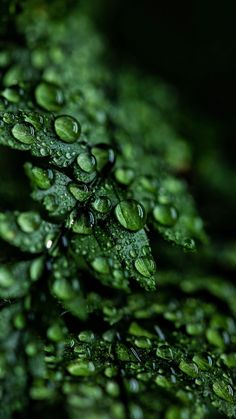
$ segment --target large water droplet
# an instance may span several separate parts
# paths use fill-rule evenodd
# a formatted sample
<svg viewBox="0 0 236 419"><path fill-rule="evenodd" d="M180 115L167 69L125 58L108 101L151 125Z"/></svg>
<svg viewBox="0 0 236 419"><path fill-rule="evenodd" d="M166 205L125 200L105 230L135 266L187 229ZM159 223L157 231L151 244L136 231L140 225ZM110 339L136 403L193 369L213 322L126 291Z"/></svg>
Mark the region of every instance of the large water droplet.
<svg viewBox="0 0 236 419"><path fill-rule="evenodd" d="M87 235L92 234L94 223L95 225L95 219L92 213L92 212L89 211L85 213L81 213L74 223L72 225L72 229L75 233Z"/></svg>
<svg viewBox="0 0 236 419"><path fill-rule="evenodd" d="M77 158L77 163L81 170L82 170L85 172L90 174L96 170L96 161L95 157L92 154L86 152L79 154L79 156Z"/></svg>
<svg viewBox="0 0 236 419"><path fill-rule="evenodd" d="M156 265L154 260L153 259L153 258L147 256L143 256L136 259L134 263L136 269L139 273L145 277L149 277L151 276L155 273L156 269Z"/></svg>
<svg viewBox="0 0 236 419"><path fill-rule="evenodd" d="M179 365L180 370L184 372L186 374L192 377L197 377L198 373L198 368L196 364L192 362L193 363L183 360L182 359Z"/></svg>
<svg viewBox="0 0 236 419"><path fill-rule="evenodd" d="M65 116L60 116L55 119L54 126L56 133L60 139L64 141L64 142L71 143L75 142L79 137L81 132L81 127L77 120L73 117L64 115Z"/></svg>
<svg viewBox="0 0 236 419"><path fill-rule="evenodd" d="M28 162L25 166L26 172L27 174L36 186L41 189L45 190L50 188L52 184L53 177L53 173L52 170L46 170L38 167L34 167L29 163Z"/></svg>
<svg viewBox="0 0 236 419"><path fill-rule="evenodd" d="M17 222L22 231L26 233L31 233L38 229L40 225L41 220L39 215L37 213L31 212L26 212L18 215L17 220Z"/></svg>
<svg viewBox="0 0 236 419"><path fill-rule="evenodd" d="M64 103L64 99L62 90L56 85L52 83L46 82L41 82L36 88L35 92L35 96L37 104L44 109L45 109L49 111L59 111Z"/></svg>
<svg viewBox="0 0 236 419"><path fill-rule="evenodd" d="M166 344L163 344L159 346L156 351L156 355L161 358L164 359L168 360L172 360L174 357L173 352L170 346Z"/></svg>
<svg viewBox="0 0 236 419"><path fill-rule="evenodd" d="M93 332L88 330L86 330L81 332L80 332L78 336L79 340L83 342L90 343L94 341L95 340L95 336Z"/></svg>
<svg viewBox="0 0 236 419"><path fill-rule="evenodd" d="M207 355L200 354L196 354L195 356L194 354L193 360L197 365L200 369L204 371L210 369L212 366L212 359L209 355L205 354Z"/></svg>
<svg viewBox="0 0 236 419"><path fill-rule="evenodd" d="M91 362L80 360L79 361L73 362L72 363L68 365L67 369L71 375L76 376L87 376L92 375L95 371L95 367L93 363L93 362L89 361Z"/></svg>
<svg viewBox="0 0 236 419"><path fill-rule="evenodd" d="M110 199L105 196L99 196L92 204L93 208L97 211L101 213L105 213L108 212L111 207L111 203Z"/></svg>
<svg viewBox="0 0 236 419"><path fill-rule="evenodd" d="M91 263L91 265L95 271L96 271L103 274L108 274L110 271L109 265L107 259L104 257L98 256L100 257L96 257Z"/></svg>
<svg viewBox="0 0 236 419"><path fill-rule="evenodd" d="M71 183L69 186L69 190L76 200L83 202L87 199L88 199L91 194L91 193L86 185L84 184L78 185L80 184Z"/></svg>
<svg viewBox="0 0 236 419"><path fill-rule="evenodd" d="M24 123L16 123L12 129L12 133L13 137L22 143L27 144L31 144L35 141L34 130L33 126L30 124L26 122Z"/></svg>
<svg viewBox="0 0 236 419"><path fill-rule="evenodd" d="M233 388L227 383L222 380L218 380L220 381L215 381L213 384L213 390L217 396L229 402L233 402Z"/></svg>
<svg viewBox="0 0 236 419"><path fill-rule="evenodd" d="M153 214L156 221L161 224L165 226L171 227L172 226L175 224L178 218L178 214L176 208L173 206L161 204L154 206Z"/></svg>
<svg viewBox="0 0 236 419"><path fill-rule="evenodd" d="M97 167L98 171L102 171L105 169L111 169L115 162L115 153L113 149L107 144L103 143L99 143L101 144L98 144L92 148L92 152L96 159L97 163Z"/></svg>
<svg viewBox="0 0 236 419"><path fill-rule="evenodd" d="M118 182L124 185L128 185L133 181L134 177L134 173L132 169L126 168L117 168L115 171L115 177Z"/></svg>
<svg viewBox="0 0 236 419"><path fill-rule="evenodd" d="M150 349L152 346L152 342L149 338L143 337L137 337L134 342L137 347L143 349Z"/></svg>
<svg viewBox="0 0 236 419"><path fill-rule="evenodd" d="M0 287L5 288L11 287L14 283L14 278L11 272L8 268L4 266L0 266Z"/></svg>
<svg viewBox="0 0 236 419"><path fill-rule="evenodd" d="M4 97L10 102L14 103L18 103L20 100L20 95L18 90L14 87L8 87L0 94Z"/></svg>
<svg viewBox="0 0 236 419"><path fill-rule="evenodd" d="M115 214L117 219L122 226L127 229L133 231L137 231L143 228L146 220L145 211L142 205L138 202L134 200L125 200L127 201L122 201L116 205L115 210Z"/></svg>

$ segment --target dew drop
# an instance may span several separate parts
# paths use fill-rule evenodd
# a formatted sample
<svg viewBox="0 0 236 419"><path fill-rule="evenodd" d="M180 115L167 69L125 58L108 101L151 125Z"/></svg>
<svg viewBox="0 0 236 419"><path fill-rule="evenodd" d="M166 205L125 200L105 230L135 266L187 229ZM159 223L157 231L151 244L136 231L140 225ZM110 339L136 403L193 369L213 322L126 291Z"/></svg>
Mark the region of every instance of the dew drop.
<svg viewBox="0 0 236 419"><path fill-rule="evenodd" d="M53 178L53 172L50 170L46 170L38 167L34 167L29 163L25 165L26 171L26 173L37 187L44 190L48 189L51 187Z"/></svg>
<svg viewBox="0 0 236 419"><path fill-rule="evenodd" d="M134 263L136 269L139 273L145 277L150 277L155 273L156 269L156 265L154 260L153 259L153 258L147 256L143 256L136 259Z"/></svg>
<svg viewBox="0 0 236 419"><path fill-rule="evenodd" d="M115 172L115 177L117 181L123 185L129 185L134 179L134 173L132 169L124 168L117 168Z"/></svg>
<svg viewBox="0 0 236 419"><path fill-rule="evenodd" d="M98 212L100 213L104 213L108 212L111 207L111 203L110 199L105 196L99 196L92 204L93 208Z"/></svg>
<svg viewBox="0 0 236 419"><path fill-rule="evenodd" d="M70 374L74 376L89 376L91 375L95 372L95 368L94 363L90 361L91 362L80 360L79 361L73 362L67 366L67 369Z"/></svg>
<svg viewBox="0 0 236 419"><path fill-rule="evenodd" d="M99 143L101 144L98 144L92 148L92 152L96 159L97 163L97 167L98 171L101 171L105 169L111 169L115 162L115 153L113 149L107 144L103 143Z"/></svg>
<svg viewBox="0 0 236 419"><path fill-rule="evenodd" d="M137 231L143 228L145 224L146 218L145 211L143 207L140 203L135 200L125 200L127 201L122 201L116 205L115 210L115 214L117 219L122 226L128 230L135 231Z"/></svg>
<svg viewBox="0 0 236 419"><path fill-rule="evenodd" d="M91 194L91 193L86 185L82 184L81 185L73 183L70 183L69 186L69 190L76 200L83 202L87 199L88 199Z"/></svg>
<svg viewBox="0 0 236 419"><path fill-rule="evenodd" d="M35 92L35 98L38 105L44 109L48 110L49 111L59 111L63 105L64 103L64 98L63 93L59 86L55 84L47 82L42 82L36 87Z"/></svg>
<svg viewBox="0 0 236 419"><path fill-rule="evenodd" d="M86 152L79 154L79 156L77 158L77 163L81 170L82 170L85 172L90 174L96 170L96 161L95 157L92 154Z"/></svg>
<svg viewBox="0 0 236 419"><path fill-rule="evenodd" d="M108 274L110 271L109 265L107 259L104 257L98 256L100 257L96 257L91 263L91 267L92 265L93 269L99 273L106 274Z"/></svg>
<svg viewBox="0 0 236 419"><path fill-rule="evenodd" d="M198 373L198 369L197 365L193 362L188 362L182 359L179 365L180 370L186 374L192 377L197 377Z"/></svg>
<svg viewBox="0 0 236 419"><path fill-rule="evenodd" d="M16 123L12 129L12 133L13 137L22 143L27 144L31 144L35 141L34 130L33 126L30 124L26 122L24 123Z"/></svg>
<svg viewBox="0 0 236 419"><path fill-rule="evenodd" d="M0 287L4 288L8 288L12 286L14 283L14 278L10 270L4 266L0 266Z"/></svg>
<svg viewBox="0 0 236 419"><path fill-rule="evenodd" d="M212 359L209 355L205 354L207 355L199 354L195 354L193 358L194 363L198 365L197 366L202 370L205 371L211 368L212 366Z"/></svg>
<svg viewBox="0 0 236 419"><path fill-rule="evenodd" d="M173 352L170 346L166 344L163 344L159 346L156 351L156 355L161 358L167 360L172 360L174 357Z"/></svg>
<svg viewBox="0 0 236 419"><path fill-rule="evenodd" d="M153 212L154 217L157 222L165 226L171 227L172 226L176 223L178 218L178 214L176 209L175 207L170 205L159 204L155 206Z"/></svg>
<svg viewBox="0 0 236 419"><path fill-rule="evenodd" d="M233 394L234 396L233 388L227 383L222 380L218 380L220 381L215 381L213 384L213 390L217 396L229 402L233 402Z"/></svg>
<svg viewBox="0 0 236 419"><path fill-rule="evenodd" d="M20 100L20 95L16 88L11 87L7 87L1 94L2 96L10 102L14 103L18 103Z"/></svg>
<svg viewBox="0 0 236 419"><path fill-rule="evenodd" d="M75 221L72 226L72 229L75 233L87 235L92 234L94 223L95 225L95 219L92 213L93 212L88 211L87 213L81 213L79 216Z"/></svg>
<svg viewBox="0 0 236 419"><path fill-rule="evenodd" d="M40 225L41 220L39 215L37 213L31 212L26 212L18 215L17 220L17 222L21 230L26 233L31 233L38 229Z"/></svg>
<svg viewBox="0 0 236 419"><path fill-rule="evenodd" d="M70 116L64 115L62 116L58 116L55 120L54 125L55 131L59 138L65 142L68 143L72 143L76 141L79 137L81 132L81 127L77 120Z"/></svg>

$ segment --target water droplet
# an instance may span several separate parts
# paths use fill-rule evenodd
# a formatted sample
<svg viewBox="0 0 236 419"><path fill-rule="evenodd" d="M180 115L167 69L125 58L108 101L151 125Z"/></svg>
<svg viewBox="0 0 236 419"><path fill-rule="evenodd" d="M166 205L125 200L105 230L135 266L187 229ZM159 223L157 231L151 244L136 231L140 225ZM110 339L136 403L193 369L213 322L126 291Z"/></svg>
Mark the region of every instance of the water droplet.
<svg viewBox="0 0 236 419"><path fill-rule="evenodd" d="M41 167L33 167L31 163L27 163L25 166L26 173L36 186L41 189L48 189L51 187L53 178L53 174L52 170L49 170L41 169Z"/></svg>
<svg viewBox="0 0 236 419"><path fill-rule="evenodd" d="M191 238L185 238L183 242L183 246L187 249L190 250L194 250L196 246L195 243L195 241Z"/></svg>
<svg viewBox="0 0 236 419"><path fill-rule="evenodd" d="M233 388L227 383L222 380L218 380L220 381L215 381L213 384L213 390L217 396L229 402L233 402L233 397L234 393L233 392Z"/></svg>
<svg viewBox="0 0 236 419"><path fill-rule="evenodd" d="M86 152L79 154L79 156L77 158L77 163L81 170L82 170L87 173L93 173L96 169L96 161L95 157L92 154Z"/></svg>
<svg viewBox="0 0 236 419"><path fill-rule="evenodd" d="M134 342L137 347L143 349L150 349L152 347L152 343L150 339L145 337L140 337L136 338Z"/></svg>
<svg viewBox="0 0 236 419"><path fill-rule="evenodd" d="M47 82L42 82L36 87L35 94L35 98L38 105L44 109L48 110L49 111L59 111L63 105L64 103L64 98L63 93L59 86L55 84Z"/></svg>
<svg viewBox="0 0 236 419"><path fill-rule="evenodd" d="M72 229L75 233L87 235L92 234L92 230L95 223L95 219L92 213L92 212L89 211L85 213L81 213L77 219L76 219L72 225Z"/></svg>
<svg viewBox="0 0 236 419"><path fill-rule="evenodd" d="M209 355L205 354L195 354L193 358L194 363L198 365L196 366L200 367L198 368L204 371L210 369L212 366L212 359Z"/></svg>
<svg viewBox="0 0 236 419"><path fill-rule="evenodd" d="M153 214L156 221L161 224L165 226L171 227L172 226L176 223L178 218L178 214L176 208L173 206L169 205L159 204L154 207Z"/></svg>
<svg viewBox="0 0 236 419"><path fill-rule="evenodd" d="M2 96L10 102L14 103L18 103L20 100L20 95L18 91L15 87L7 87L1 94Z"/></svg>
<svg viewBox="0 0 236 419"><path fill-rule="evenodd" d="M0 266L0 287L5 288L11 287L14 283L14 278L11 272L8 268L4 266Z"/></svg>
<svg viewBox="0 0 236 419"><path fill-rule="evenodd" d="M17 222L22 231L26 233L31 233L38 229L40 225L41 220L39 215L37 213L31 212L25 212L20 214L19 214L17 218Z"/></svg>
<svg viewBox="0 0 236 419"><path fill-rule="evenodd" d="M172 360L174 357L173 352L170 346L166 344L163 344L159 346L156 351L156 355L161 358L167 360Z"/></svg>
<svg viewBox="0 0 236 419"><path fill-rule="evenodd" d="M32 281L36 281L39 279L43 272L44 268L44 261L43 257L38 257L40 258L35 259L32 263L30 267L30 277Z"/></svg>
<svg viewBox="0 0 236 419"><path fill-rule="evenodd" d="M128 168L119 168L115 170L115 177L118 182L124 185L129 185L134 179L134 175L135 177L133 170Z"/></svg>
<svg viewBox="0 0 236 419"><path fill-rule="evenodd" d="M22 143L27 144L31 144L35 141L34 130L33 126L30 124L26 122L24 123L16 123L12 129L12 133L13 137Z"/></svg>
<svg viewBox="0 0 236 419"><path fill-rule="evenodd" d="M98 144L92 148L92 153L95 157L97 162L97 170L100 171L107 169L107 170L111 169L115 162L115 153L113 149L107 144L103 143L99 143L101 144Z"/></svg>
<svg viewBox="0 0 236 419"><path fill-rule="evenodd" d="M223 354L222 353L221 358L226 366L229 368L235 368L236 366L236 353L230 353L228 354Z"/></svg>
<svg viewBox="0 0 236 419"><path fill-rule="evenodd" d="M83 202L87 199L88 199L91 194L91 193L88 188L85 184L78 184L73 183L69 184L69 190L76 200Z"/></svg>
<svg viewBox="0 0 236 419"><path fill-rule="evenodd" d="M137 231L143 228L145 224L146 220L145 211L142 205L138 202L134 200L125 200L127 201L122 201L116 205L115 210L115 214L117 219L122 226L127 229L133 231Z"/></svg>
<svg viewBox="0 0 236 419"><path fill-rule="evenodd" d="M149 277L153 275L154 274L156 270L156 266L155 261L150 257L144 256L136 259L134 263L136 269L139 273L145 277Z"/></svg>
<svg viewBox="0 0 236 419"><path fill-rule="evenodd" d="M167 389L171 387L171 384L166 377L162 375L158 375L155 380L156 384Z"/></svg>
<svg viewBox="0 0 236 419"><path fill-rule="evenodd" d="M81 132L81 127L77 120L73 117L64 115L65 116L58 116L55 120L54 125L55 131L59 138L65 142L68 143L72 143L76 141L79 137Z"/></svg>
<svg viewBox="0 0 236 419"><path fill-rule="evenodd" d="M111 203L110 199L105 196L99 196L92 204L93 208L97 211L101 213L105 213L108 212L111 207Z"/></svg>
<svg viewBox="0 0 236 419"><path fill-rule="evenodd" d="M93 362L89 361L91 362L80 360L79 361L73 362L67 366L67 369L71 375L76 376L88 376L92 375L95 371L95 367Z"/></svg>
<svg viewBox="0 0 236 419"><path fill-rule="evenodd" d="M43 203L47 211L52 212L56 211L58 207L58 205L56 201L56 199L54 195L48 195L43 199Z"/></svg>
<svg viewBox="0 0 236 419"><path fill-rule="evenodd" d="M62 300L68 300L73 299L74 295L73 289L72 288L69 282L64 278L57 278L53 283L52 288L53 292L56 296L58 298Z"/></svg>
<svg viewBox="0 0 236 419"><path fill-rule="evenodd" d="M197 377L198 373L198 369L197 365L193 362L188 362L182 359L179 365L180 370L186 374L192 377Z"/></svg>
<svg viewBox="0 0 236 419"><path fill-rule="evenodd" d="M63 330L60 324L54 324L48 328L47 333L47 337L54 342L59 342L63 340L64 336Z"/></svg>
<svg viewBox="0 0 236 419"><path fill-rule="evenodd" d="M78 337L80 341L90 343L94 341L95 337L94 333L91 331L86 331L88 330L84 331L83 331L79 333Z"/></svg>
<svg viewBox="0 0 236 419"><path fill-rule="evenodd" d="M91 263L91 265L95 271L96 271L103 274L108 274L110 271L109 265L107 259L104 257L99 256L101 257L96 257Z"/></svg>

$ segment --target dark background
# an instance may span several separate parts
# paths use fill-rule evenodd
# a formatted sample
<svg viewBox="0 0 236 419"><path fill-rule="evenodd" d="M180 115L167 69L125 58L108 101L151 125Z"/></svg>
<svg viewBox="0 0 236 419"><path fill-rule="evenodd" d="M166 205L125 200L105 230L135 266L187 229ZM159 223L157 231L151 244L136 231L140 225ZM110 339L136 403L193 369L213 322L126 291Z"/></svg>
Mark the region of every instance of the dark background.
<svg viewBox="0 0 236 419"><path fill-rule="evenodd" d="M231 239L235 238L236 224L236 201L235 197L236 185L235 158L236 149L235 120L236 76L236 1L227 1L220 2L209 0L178 2L151 0L123 0L95 0L85 3L87 9L108 40L116 63L120 66L131 64L148 74L161 77L177 88L182 109L183 123L181 128L186 138L192 143L193 151L192 188L202 215L205 220L210 234Z"/></svg>

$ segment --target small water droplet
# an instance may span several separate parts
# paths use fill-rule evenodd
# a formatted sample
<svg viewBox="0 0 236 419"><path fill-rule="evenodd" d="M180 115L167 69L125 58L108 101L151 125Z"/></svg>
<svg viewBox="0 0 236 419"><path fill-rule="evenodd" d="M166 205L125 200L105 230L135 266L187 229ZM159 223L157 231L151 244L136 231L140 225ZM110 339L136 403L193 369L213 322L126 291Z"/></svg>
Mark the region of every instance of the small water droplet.
<svg viewBox="0 0 236 419"><path fill-rule="evenodd" d="M79 137L81 132L81 127L77 120L70 116L64 115L62 116L58 116L55 120L54 125L55 131L59 138L65 142L68 143L72 143L76 141Z"/></svg>
<svg viewBox="0 0 236 419"><path fill-rule="evenodd" d="M103 274L108 274L110 271L109 265L107 259L105 257L99 256L100 257L96 257L91 263L91 265L95 271L96 271Z"/></svg>
<svg viewBox="0 0 236 419"><path fill-rule="evenodd" d="M64 103L64 98L63 93L59 86L55 84L44 81L43 81L36 87L35 92L35 98L38 105L44 109L48 110L49 111L59 111L63 105Z"/></svg>
<svg viewBox="0 0 236 419"><path fill-rule="evenodd" d="M233 388L227 383L222 380L218 380L213 383L213 390L218 397L232 403L233 401L233 394L234 396Z"/></svg>
<svg viewBox="0 0 236 419"><path fill-rule="evenodd" d="M193 360L194 362L199 368L200 369L204 371L209 369L211 368L213 363L212 362L212 358L207 354L196 354L195 356L194 354Z"/></svg>
<svg viewBox="0 0 236 419"><path fill-rule="evenodd" d="M78 337L80 341L90 343L94 341L95 337L94 333L91 331L85 330L87 331L83 331L79 333Z"/></svg>
<svg viewBox="0 0 236 419"><path fill-rule="evenodd" d="M154 207L153 214L156 221L161 224L165 226L171 227L172 226L176 223L178 218L178 214L176 208L173 206L169 205L159 204Z"/></svg>
<svg viewBox="0 0 236 419"><path fill-rule="evenodd" d="M95 157L91 154L86 152L82 153L81 152L77 158L77 163L80 168L80 169L89 174L95 171L96 169L96 161Z"/></svg>
<svg viewBox="0 0 236 419"><path fill-rule="evenodd" d="M137 231L143 228L145 224L146 220L145 210L144 209L142 205L138 202L134 200L125 200L127 201L122 201L116 205L115 210L115 214L117 219L122 226L128 230L135 231Z"/></svg>
<svg viewBox="0 0 236 419"><path fill-rule="evenodd" d="M0 266L0 287L5 288L7 288L11 287L14 283L14 278L11 272L8 268L4 266Z"/></svg>
<svg viewBox="0 0 236 419"><path fill-rule="evenodd" d="M94 223L95 225L95 220L94 216L92 212L88 211L88 212L81 213L72 225L72 229L75 233L87 235L92 234Z"/></svg>
<svg viewBox="0 0 236 419"><path fill-rule="evenodd" d="M68 372L72 375L75 376L88 376L92 375L95 371L95 367L93 362L89 361L79 360L78 361L70 363L67 367Z"/></svg>
<svg viewBox="0 0 236 419"><path fill-rule="evenodd" d="M193 362L188 362L182 359L179 365L180 370L186 374L192 377L197 377L198 373L198 369L197 365Z"/></svg>
<svg viewBox="0 0 236 419"><path fill-rule="evenodd" d="M154 274L156 270L156 266L155 262L152 257L144 256L136 259L134 263L136 269L139 273L145 277L149 277L153 275Z"/></svg>
<svg viewBox="0 0 236 419"><path fill-rule="evenodd" d="M115 177L118 182L124 185L129 185L134 179L134 172L132 169L126 168L117 168L115 171Z"/></svg>
<svg viewBox="0 0 236 419"><path fill-rule="evenodd" d="M69 190L76 200L83 202L88 199L91 194L91 193L88 188L85 184L80 184L70 183L69 186Z"/></svg>
<svg viewBox="0 0 236 419"><path fill-rule="evenodd" d="M92 206L97 212L104 213L108 212L111 207L111 203L110 199L105 196L101 196L96 199L95 200L92 204Z"/></svg>
<svg viewBox="0 0 236 419"><path fill-rule="evenodd" d="M161 358L167 360L172 360L174 357L173 352L170 346L166 344L163 344L159 346L156 351L156 355Z"/></svg>
<svg viewBox="0 0 236 419"><path fill-rule="evenodd" d="M19 214L17 218L17 222L21 230L26 233L31 233L38 229L40 225L41 220L39 215L37 213L31 212L25 212L20 214Z"/></svg>
<svg viewBox="0 0 236 419"><path fill-rule="evenodd" d="M8 87L2 91L1 95L10 102L14 103L18 103L20 100L20 96L19 91L15 88L17 87Z"/></svg>
<svg viewBox="0 0 236 419"><path fill-rule="evenodd" d="M33 126L30 124L26 122L24 123L16 123L12 129L12 133L13 137L22 143L27 144L31 144L35 141L34 130Z"/></svg>

